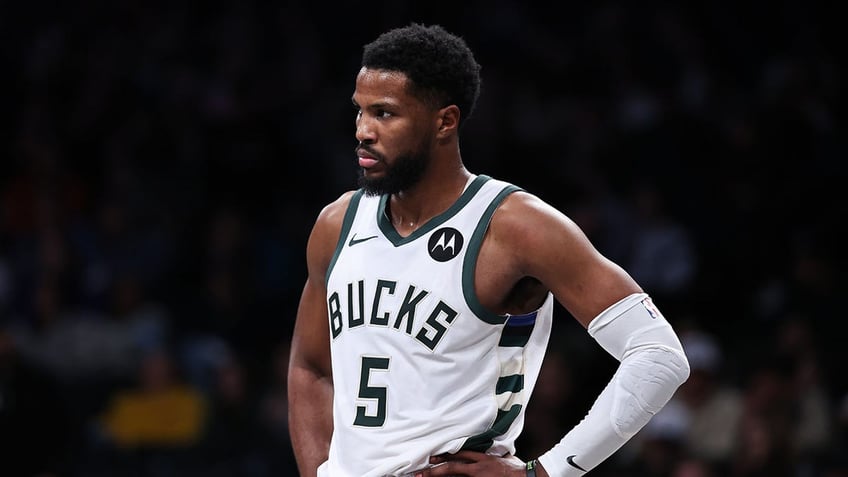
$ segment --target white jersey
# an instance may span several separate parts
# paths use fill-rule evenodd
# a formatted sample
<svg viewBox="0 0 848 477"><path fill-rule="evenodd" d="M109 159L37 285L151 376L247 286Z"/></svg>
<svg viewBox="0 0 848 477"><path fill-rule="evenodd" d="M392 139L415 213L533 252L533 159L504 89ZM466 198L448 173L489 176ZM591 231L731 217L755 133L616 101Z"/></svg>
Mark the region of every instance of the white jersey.
<svg viewBox="0 0 848 477"><path fill-rule="evenodd" d="M550 293L541 309L526 315L499 315L484 309L474 291L474 278L479 249L493 212L507 195L519 189L515 186L481 175L471 180L460 198L450 208L406 237L398 235L386 213L387 196L366 196L360 189L353 196L343 222L340 238L328 271L327 290L334 390L333 411L334 429L328 459L319 470L319 476L400 476L428 466L429 456L467 449L496 454L515 453L514 442L522 430L527 401L535 384L550 334L553 299Z"/></svg>

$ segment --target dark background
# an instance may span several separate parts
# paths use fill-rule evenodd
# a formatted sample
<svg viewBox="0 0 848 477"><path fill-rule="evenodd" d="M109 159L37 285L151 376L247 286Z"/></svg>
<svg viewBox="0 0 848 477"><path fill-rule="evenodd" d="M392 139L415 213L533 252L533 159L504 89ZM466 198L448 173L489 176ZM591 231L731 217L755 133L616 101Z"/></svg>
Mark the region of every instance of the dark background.
<svg viewBox="0 0 848 477"><path fill-rule="evenodd" d="M662 416L592 476L846 476L848 414L844 343L845 245L840 232L846 216L844 17L818 3L786 2L664 4L620 2L538 5L516 1L327 3L323 2L51 1L0 2L3 125L0 143L0 476L248 476L295 475L286 424L285 373L289 338L305 273L304 242L321 207L355 185L354 112L349 103L362 45L383 31L415 21L440 24L466 38L484 69L479 107L463 134L462 151L467 168L515 183L545 199L578 222L600 250L633 274L684 338L695 376ZM545 450L580 419L615 369L615 363L559 308L551 352L517 453L527 459ZM123 442L106 420L128 395L146 411L126 418L151 425L138 437ZM155 424L169 412L197 417L176 442L169 424ZM692 423L730 429L724 448L702 450L712 432ZM174 388L186 400L157 399Z"/></svg>

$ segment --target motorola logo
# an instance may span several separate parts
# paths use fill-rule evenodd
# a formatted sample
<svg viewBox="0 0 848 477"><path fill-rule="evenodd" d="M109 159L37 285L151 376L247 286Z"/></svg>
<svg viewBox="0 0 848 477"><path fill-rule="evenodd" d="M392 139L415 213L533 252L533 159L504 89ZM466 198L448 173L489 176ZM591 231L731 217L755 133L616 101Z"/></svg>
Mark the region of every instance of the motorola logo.
<svg viewBox="0 0 848 477"><path fill-rule="evenodd" d="M441 262L445 262L450 260L457 256L462 249L464 243L464 239L458 230L449 227L445 227L437 230L431 235L428 244L428 251L432 259Z"/></svg>

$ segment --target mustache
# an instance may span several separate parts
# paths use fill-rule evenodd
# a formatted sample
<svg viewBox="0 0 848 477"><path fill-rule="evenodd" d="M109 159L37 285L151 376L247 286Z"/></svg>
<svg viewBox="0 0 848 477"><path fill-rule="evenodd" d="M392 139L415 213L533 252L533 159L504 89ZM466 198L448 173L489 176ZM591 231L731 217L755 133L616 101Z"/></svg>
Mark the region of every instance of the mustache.
<svg viewBox="0 0 848 477"><path fill-rule="evenodd" d="M355 147L355 151L358 155L361 153L365 153L370 156L374 158L379 160L383 160L382 155L378 153L366 145L361 143Z"/></svg>

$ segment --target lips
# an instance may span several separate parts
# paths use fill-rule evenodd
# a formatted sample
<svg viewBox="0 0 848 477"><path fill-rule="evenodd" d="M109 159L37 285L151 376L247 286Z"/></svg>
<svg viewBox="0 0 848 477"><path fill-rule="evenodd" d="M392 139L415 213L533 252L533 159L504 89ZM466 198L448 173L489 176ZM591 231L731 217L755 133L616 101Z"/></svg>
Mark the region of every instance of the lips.
<svg viewBox="0 0 848 477"><path fill-rule="evenodd" d="M378 160L368 157L364 157L360 156L358 162L360 167L367 168L373 167L373 166L377 164Z"/></svg>
<svg viewBox="0 0 848 477"><path fill-rule="evenodd" d="M356 152L359 159L358 160L359 166L363 168L370 168L377 164L380 161L370 153L362 149L358 149Z"/></svg>

